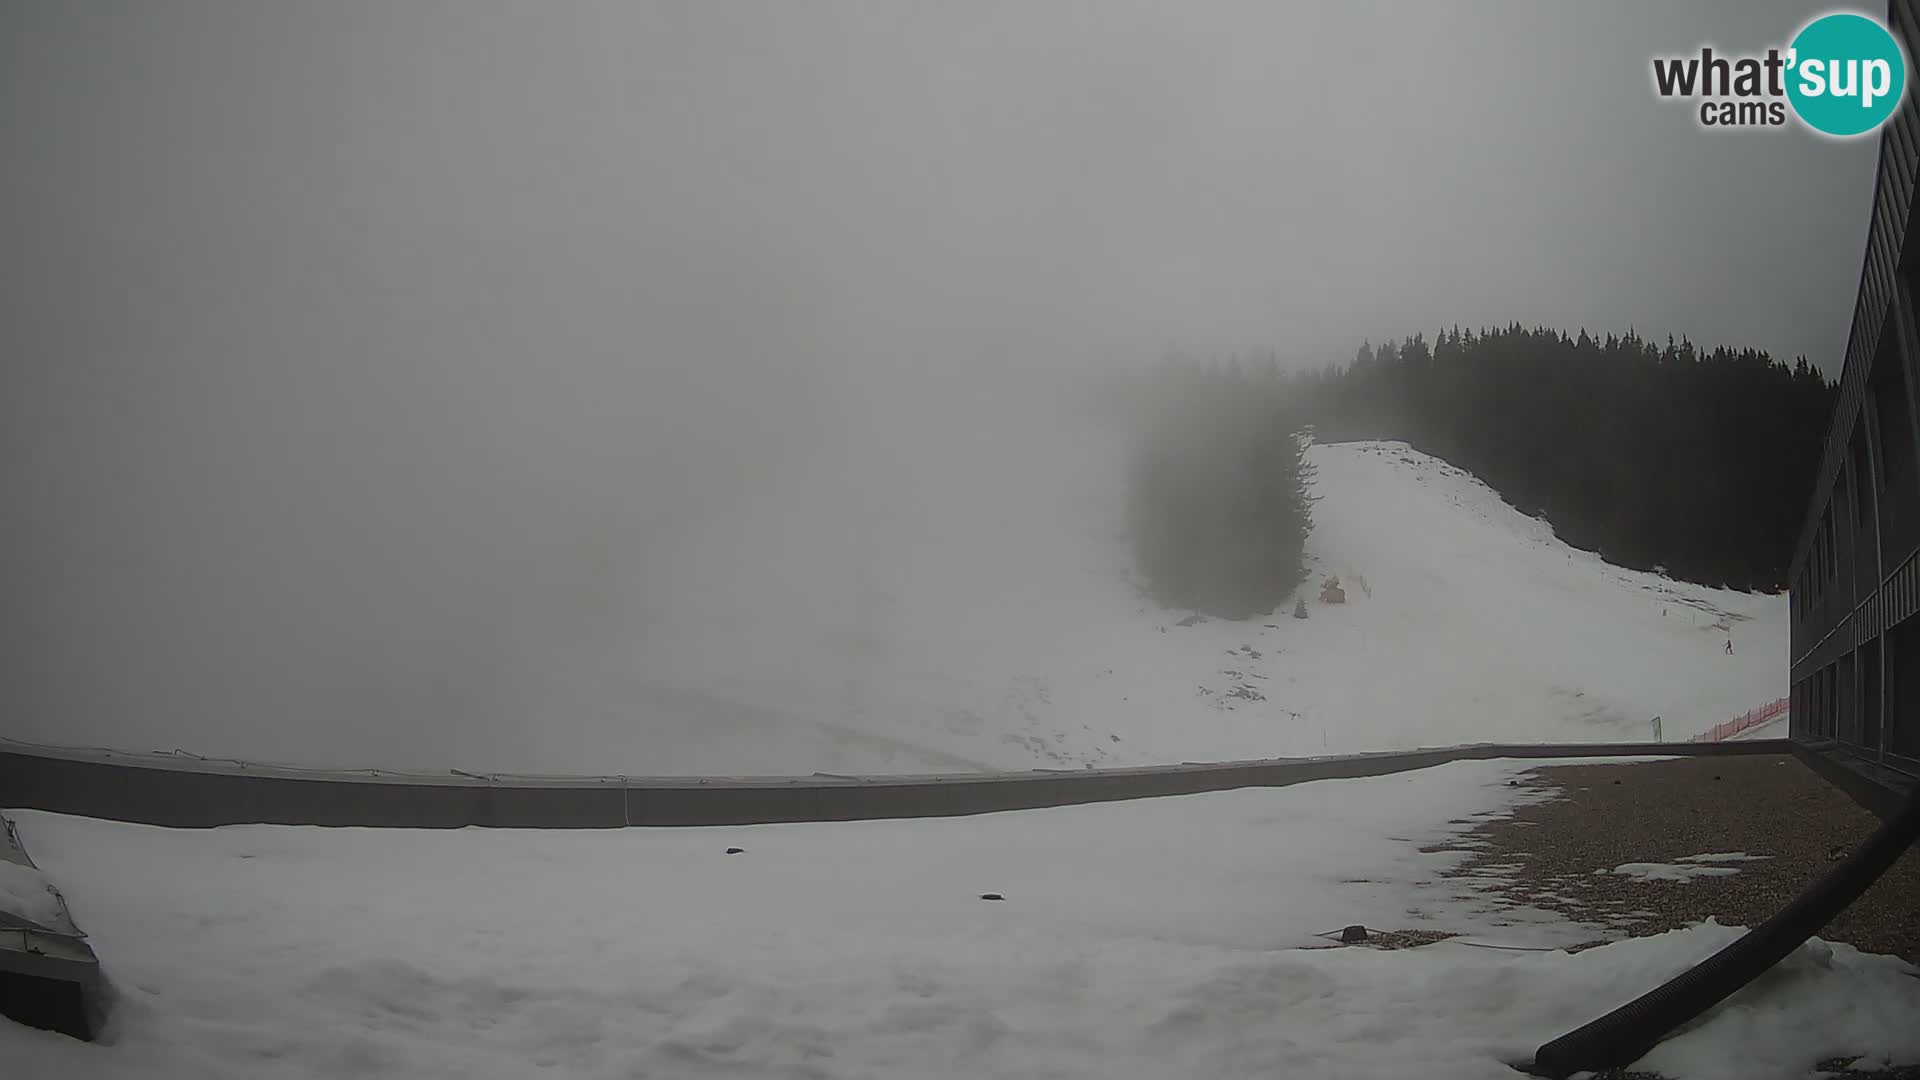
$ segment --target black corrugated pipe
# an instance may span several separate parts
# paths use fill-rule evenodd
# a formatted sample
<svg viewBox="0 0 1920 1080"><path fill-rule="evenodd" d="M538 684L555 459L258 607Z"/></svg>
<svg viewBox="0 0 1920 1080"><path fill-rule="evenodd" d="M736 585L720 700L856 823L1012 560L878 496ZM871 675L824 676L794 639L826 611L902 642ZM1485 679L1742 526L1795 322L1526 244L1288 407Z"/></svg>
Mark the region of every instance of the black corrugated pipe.
<svg viewBox="0 0 1920 1080"><path fill-rule="evenodd" d="M1539 1047L1527 1073L1562 1080L1576 1072L1623 1068L1638 1060L1671 1031L1695 1018L1759 976L1819 931L1877 880L1915 840L1920 831L1920 785L1908 793L1904 805L1849 856L1770 919L1699 964L1652 991L1579 1028Z"/></svg>

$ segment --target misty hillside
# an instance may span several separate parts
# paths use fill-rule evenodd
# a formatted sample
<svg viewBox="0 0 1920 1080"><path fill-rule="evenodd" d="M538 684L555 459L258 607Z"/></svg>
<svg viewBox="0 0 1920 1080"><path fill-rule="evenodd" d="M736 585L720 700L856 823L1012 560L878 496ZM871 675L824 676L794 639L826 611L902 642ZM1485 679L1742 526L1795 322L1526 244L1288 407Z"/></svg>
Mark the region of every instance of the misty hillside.
<svg viewBox="0 0 1920 1080"><path fill-rule="evenodd" d="M628 759L660 772L862 772L1093 767L1392 749L1480 741L1582 741L1648 738L1648 718L1662 714L1668 737L1684 737L1784 692L1785 599L1709 590L1617 568L1556 541L1546 523L1520 515L1476 479L1394 442L1315 446L1316 527L1308 542L1310 617L1182 623L1132 589L1124 538L1073 506L1005 504L1002 523L974 522L970 544L954 545L952 532L969 524L901 511L892 528L928 530L929 551L969 551L973 566L916 565L905 559L876 574L870 638L848 637L865 658L856 680L829 686L814 673L841 665L796 663L787 678L729 679L723 650L683 681L635 688L653 714ZM941 579L1004 583L997 595L975 591L941 617ZM1346 605L1317 602L1324 575L1341 576ZM591 768L611 755L543 760L545 768Z"/></svg>
<svg viewBox="0 0 1920 1080"><path fill-rule="evenodd" d="M1785 599L1709 590L1613 567L1557 541L1545 523L1519 514L1473 477L1393 442L1313 446L1318 522L1308 544L1310 617L1192 622L1156 608L1132 586L1117 490L1090 485L1083 504L1062 503L1040 490L941 499L936 486L858 524L874 563L840 581L770 573L753 608L709 610L602 685L603 707L555 717L529 755L462 755L465 767L674 774L930 772L1095 767L1380 750L1483 741L1581 741L1648 738L1650 716L1663 715L1667 737L1682 738L1784 692ZM1089 481L1113 470L1095 442L1079 464ZM1328 573L1343 579L1345 605L1320 604L1318 587ZM802 500L783 508L794 536L816 517ZM774 506L758 506L761 539L778 534ZM1021 455L1017 441L980 441L972 450Z"/></svg>
<svg viewBox="0 0 1920 1080"><path fill-rule="evenodd" d="M28 658L97 649L117 665L29 664L31 701L0 734L36 740L340 766L646 775L931 772L1115 766L1378 750L1483 741L1579 741L1647 737L1654 713L1680 738L1784 693L1785 599L1672 584L1571 549L1471 476L1396 442L1317 445L1307 450L1315 502L1305 558L1308 619L1292 618L1293 600L1245 621L1192 620L1147 598L1128 533L1124 423L1084 399L1084 384L957 367L865 375L859 400L888 406L829 408L791 395L754 399L752 411L708 409L708 424L639 428L668 452L637 471L612 467L614 455L544 454L487 487L424 486L443 501L402 504L367 486L295 488L303 511L144 550L139 561L93 561L92 547L61 549L94 592L67 595L112 617L74 620L26 642ZM1327 574L1345 582L1344 606L1317 602ZM359 549L387 553L349 574L338 563ZM504 498L539 511L538 492L555 492L547 510L510 518ZM470 511L428 523L437 507Z"/></svg>

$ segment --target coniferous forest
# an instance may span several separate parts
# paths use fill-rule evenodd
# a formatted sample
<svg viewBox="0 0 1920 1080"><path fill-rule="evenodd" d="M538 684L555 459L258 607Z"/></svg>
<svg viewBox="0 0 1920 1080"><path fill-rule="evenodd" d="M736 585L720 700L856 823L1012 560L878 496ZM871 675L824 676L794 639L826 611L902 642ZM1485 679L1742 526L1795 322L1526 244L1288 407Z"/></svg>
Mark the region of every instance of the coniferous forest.
<svg viewBox="0 0 1920 1080"><path fill-rule="evenodd" d="M1804 357L1789 365L1753 349L1700 349L1687 340L1658 343L1631 333L1601 337L1513 325L1477 332L1455 328L1434 337L1362 344L1352 361L1309 372L1286 371L1276 358L1170 359L1162 371L1188 373L1160 383L1185 385L1199 369L1239 386L1248 399L1271 402L1270 423L1291 433L1311 424L1318 441L1399 440L1476 475L1520 511L1547 519L1561 539L1626 568L1662 571L1679 580L1750 591L1783 590L1837 391ZM1304 500L1283 531L1285 549L1295 551L1308 518ZM1297 490L1297 478L1288 465L1276 489ZM1203 411L1182 410L1188 421L1204 425Z"/></svg>

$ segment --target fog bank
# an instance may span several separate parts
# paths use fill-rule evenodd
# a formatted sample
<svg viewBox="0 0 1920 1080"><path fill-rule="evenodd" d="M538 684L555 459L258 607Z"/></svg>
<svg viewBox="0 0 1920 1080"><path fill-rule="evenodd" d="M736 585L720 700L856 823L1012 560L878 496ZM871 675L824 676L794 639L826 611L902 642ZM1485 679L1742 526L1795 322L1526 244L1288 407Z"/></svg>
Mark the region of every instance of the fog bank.
<svg viewBox="0 0 1920 1080"><path fill-rule="evenodd" d="M1350 356L1357 340L1480 320L1621 326L1837 357L1851 310L1872 149L1788 136L1709 140L1650 99L1643 65L1653 49L1764 44L1798 18L1794 4L1560 12L1533 4L1272 6L576 3L181 3L13 6L0 24L0 432L0 736L353 764L539 766L554 742L623 733L610 768L644 772L645 731L703 686L813 718L884 708L858 691L894 641L940 642L945 627L1055 618L1048 591L1114 522L1106 438L1079 410L1088 370L1151 358L1163 347L1276 347L1303 364Z"/></svg>

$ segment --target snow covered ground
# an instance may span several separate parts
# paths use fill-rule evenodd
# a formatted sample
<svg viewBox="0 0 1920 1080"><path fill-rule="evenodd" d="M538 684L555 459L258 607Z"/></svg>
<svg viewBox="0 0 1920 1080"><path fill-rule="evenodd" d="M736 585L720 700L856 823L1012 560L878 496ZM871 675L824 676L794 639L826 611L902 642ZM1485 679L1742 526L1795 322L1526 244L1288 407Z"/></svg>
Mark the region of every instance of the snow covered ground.
<svg viewBox="0 0 1920 1080"><path fill-rule="evenodd" d="M1552 948L1598 936L1545 913L1496 910L1472 882L1436 877L1461 855L1418 851L1472 820L1537 794L1505 782L1533 762L1465 762L1387 777L959 819L608 832L406 831L248 827L178 831L32 813L18 815L23 839L72 906L122 996L110 1042L93 1046L0 1023L5 1075L31 1080L365 1077L1394 1077L1511 1079L1507 1062L1662 981L1731 940L1739 931L1712 925L1570 954ZM1642 1063L1672 1077L1798 1078L1816 1060L1845 1053L1920 1059L1920 983L1900 961L1814 944ZM1314 935L1359 922L1375 928L1452 930L1465 937L1408 951L1331 948Z"/></svg>

